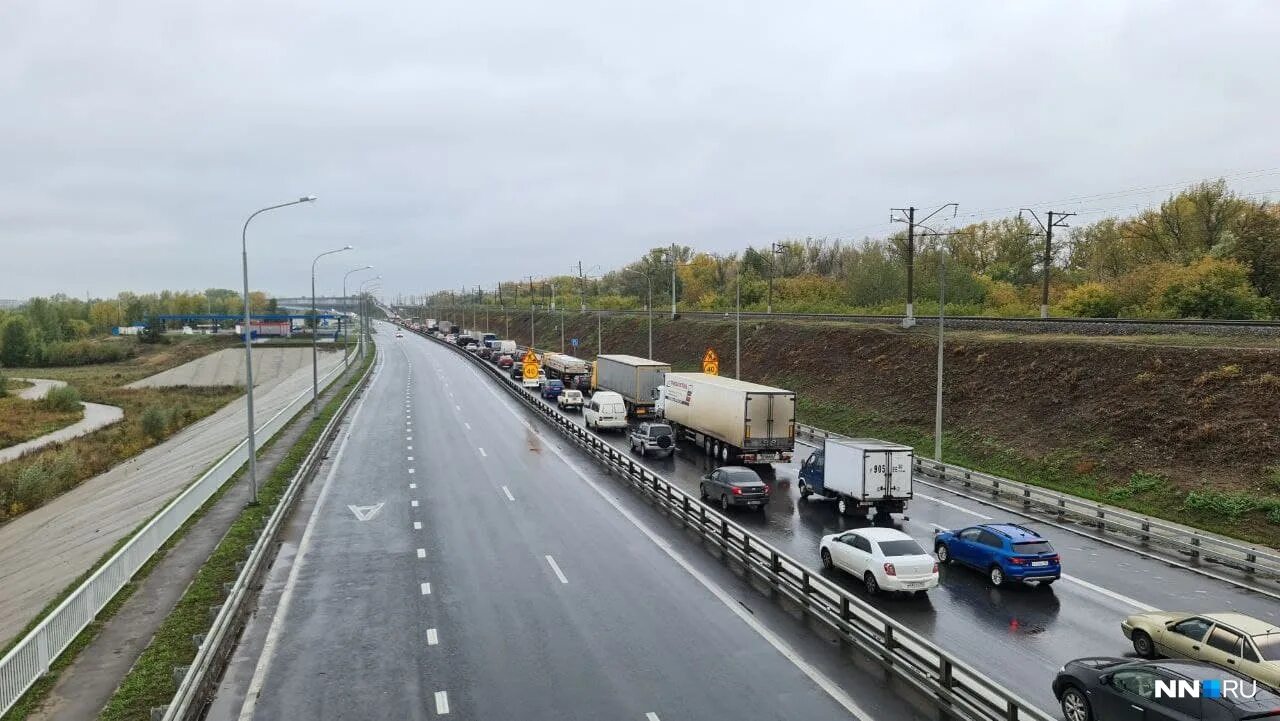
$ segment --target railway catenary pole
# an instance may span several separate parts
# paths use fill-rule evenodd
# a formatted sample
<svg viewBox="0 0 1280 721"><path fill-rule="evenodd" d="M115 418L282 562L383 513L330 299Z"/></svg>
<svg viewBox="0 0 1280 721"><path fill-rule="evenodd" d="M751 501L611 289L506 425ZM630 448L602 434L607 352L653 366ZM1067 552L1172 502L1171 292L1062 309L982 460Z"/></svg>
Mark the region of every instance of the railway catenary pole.
<svg viewBox="0 0 1280 721"><path fill-rule="evenodd" d="M673 243L670 251L671 273L671 319L675 321L677 314L677 295L676 284L677 272L676 268L677 264L676 244Z"/></svg>
<svg viewBox="0 0 1280 721"><path fill-rule="evenodd" d="M941 206L919 221L915 220L916 208L912 207L904 208L891 208L890 222L902 222L908 224L907 237L907 246L905 256L907 274L906 281L906 312L902 324L905 328L915 326L914 307L914 266L915 244L915 227L920 226L939 213L950 206L953 210L953 218L958 210L958 203L948 203ZM893 213L900 213L906 217L898 217Z"/></svg>

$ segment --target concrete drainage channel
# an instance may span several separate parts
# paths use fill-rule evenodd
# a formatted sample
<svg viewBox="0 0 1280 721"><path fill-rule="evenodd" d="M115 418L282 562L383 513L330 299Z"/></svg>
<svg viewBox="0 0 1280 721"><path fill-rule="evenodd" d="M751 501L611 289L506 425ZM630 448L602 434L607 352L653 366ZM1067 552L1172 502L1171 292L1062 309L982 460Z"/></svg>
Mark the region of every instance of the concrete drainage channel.
<svg viewBox="0 0 1280 721"><path fill-rule="evenodd" d="M489 374L500 386L629 483L683 527L694 530L753 576L803 609L808 616L830 626L840 638L880 664L882 668L927 698L944 717L985 720L1017 721L1023 719L1046 721L1054 718L961 661L780 551L630 458L560 413L555 407L530 394L493 366L460 348L420 332L423 337L452 349Z"/></svg>

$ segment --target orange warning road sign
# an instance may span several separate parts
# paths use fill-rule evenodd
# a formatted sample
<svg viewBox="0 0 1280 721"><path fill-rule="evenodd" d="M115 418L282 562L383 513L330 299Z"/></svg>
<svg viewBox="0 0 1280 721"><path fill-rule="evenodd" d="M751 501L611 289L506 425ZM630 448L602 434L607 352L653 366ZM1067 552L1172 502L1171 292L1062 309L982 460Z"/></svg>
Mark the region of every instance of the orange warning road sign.
<svg viewBox="0 0 1280 721"><path fill-rule="evenodd" d="M719 369L719 360L717 355L713 349L708 348L702 359L702 369L703 373L711 375L718 375Z"/></svg>

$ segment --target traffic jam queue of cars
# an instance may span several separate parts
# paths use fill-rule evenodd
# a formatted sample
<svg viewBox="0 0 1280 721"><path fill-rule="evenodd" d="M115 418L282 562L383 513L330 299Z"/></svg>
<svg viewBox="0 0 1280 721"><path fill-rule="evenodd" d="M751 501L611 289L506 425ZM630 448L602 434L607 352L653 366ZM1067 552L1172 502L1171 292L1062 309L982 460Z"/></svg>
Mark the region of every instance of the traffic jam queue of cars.
<svg viewBox="0 0 1280 721"><path fill-rule="evenodd" d="M628 355L600 355L594 363L554 352L533 357L538 370L524 373L525 349L488 333L455 329L448 335L428 323L432 333L489 360L563 411L582 412L584 425L597 433L622 433L634 454L667 459L684 450L701 450L719 465L699 480L700 499L727 512L738 508L759 512L767 507L773 491L754 469L773 463L790 463L795 443L795 394L790 391L704 373L674 373L669 364ZM988 522L961 528L934 530L928 547L892 525L892 514L904 514L913 495L913 448L870 438L815 438L813 451L799 464L796 484L801 499L829 498L838 516L866 517L870 523L823 536L816 551L824 570L848 575L870 595L889 593L923 596L940 582L940 566L983 576L990 587L1026 586L1044 592L1063 576L1062 558L1050 541L1028 526L1010 522ZM1280 719L1280 626L1235 612L1150 612L1131 614L1118 625L1138 658L1114 656L1082 658L1065 663L1052 684L1067 721L1208 719L1213 720Z"/></svg>

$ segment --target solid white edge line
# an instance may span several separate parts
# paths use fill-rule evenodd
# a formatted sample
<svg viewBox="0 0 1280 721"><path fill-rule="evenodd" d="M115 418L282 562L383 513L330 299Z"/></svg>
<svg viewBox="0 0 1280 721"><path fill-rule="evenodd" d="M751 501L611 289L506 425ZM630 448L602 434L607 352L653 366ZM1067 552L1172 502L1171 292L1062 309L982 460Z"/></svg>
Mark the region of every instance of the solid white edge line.
<svg viewBox="0 0 1280 721"><path fill-rule="evenodd" d="M512 493L507 486L503 485L502 489L505 494L510 501L515 501L515 498Z"/></svg>
<svg viewBox="0 0 1280 721"><path fill-rule="evenodd" d="M437 714L442 715L447 715L449 712L449 706L447 692L443 691L437 691L434 695L436 710Z"/></svg>
<svg viewBox="0 0 1280 721"><path fill-rule="evenodd" d="M380 377L384 362L380 353L373 374L359 400L344 431L344 435L316 501L291 566L282 595L277 605L242 705L239 716L240 721L249 721L256 714L256 703L275 653L286 616L290 608L297 580L311 545L312 534L351 436L351 431L355 426L367 398L371 395L368 391Z"/></svg>
<svg viewBox="0 0 1280 721"><path fill-rule="evenodd" d="M874 721L873 717L858 705L848 693L818 669L806 661L776 634L762 624L716 583L693 567L683 556L611 496L553 442L549 442L545 445L610 505L631 523L744 622L854 717L862 721ZM525 418L490 383L483 383L483 387L499 400L501 405L531 431L537 433L537 429Z"/></svg>
<svg viewBox="0 0 1280 721"><path fill-rule="evenodd" d="M653 712L648 712L645 717L647 721L660 721L660 720L657 714Z"/></svg>
<svg viewBox="0 0 1280 721"><path fill-rule="evenodd" d="M551 555L547 555L544 557L562 584L567 584L568 580L554 559Z"/></svg>
<svg viewBox="0 0 1280 721"><path fill-rule="evenodd" d="M438 634L437 629L431 628L426 630L426 636L428 646L438 644Z"/></svg>
<svg viewBox="0 0 1280 721"><path fill-rule="evenodd" d="M421 582L420 585L420 591L421 595L431 595L431 584L428 582Z"/></svg>

